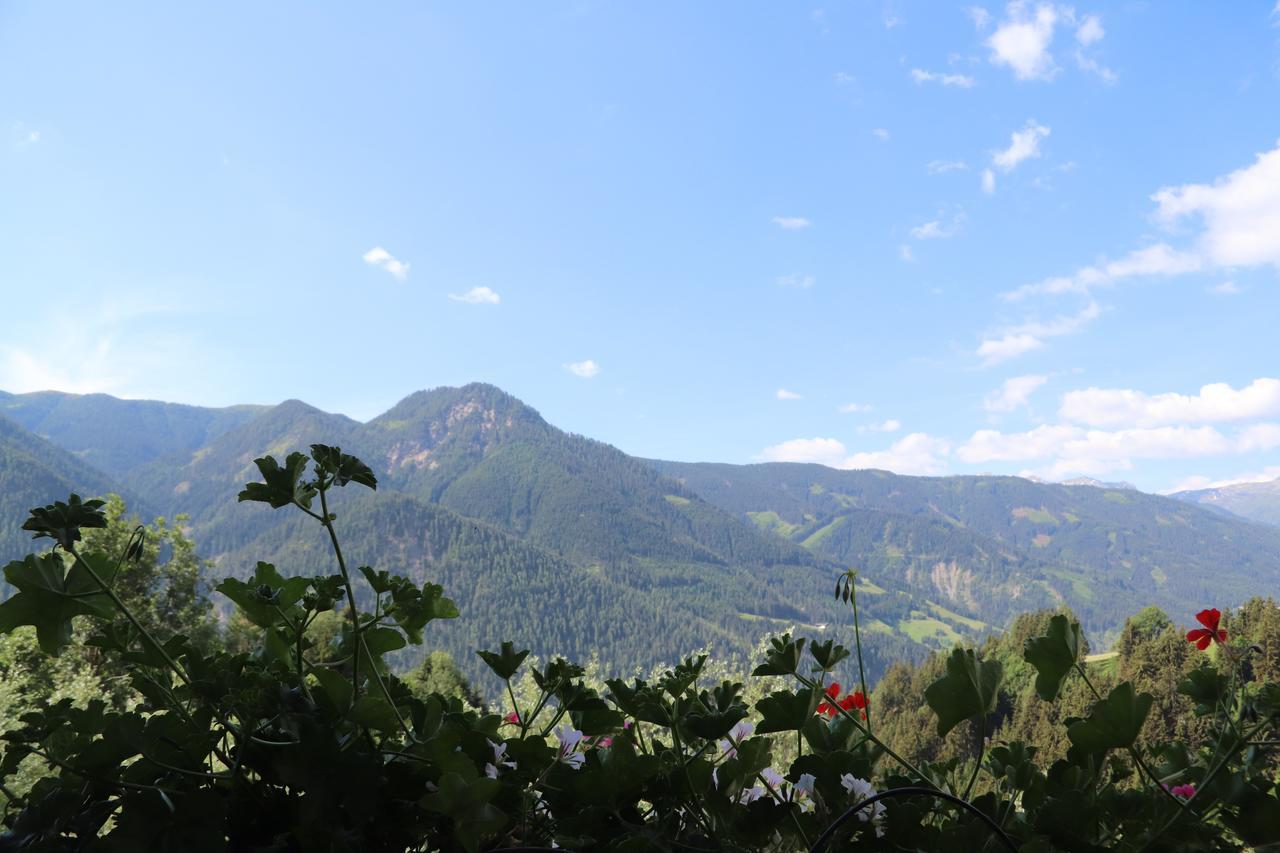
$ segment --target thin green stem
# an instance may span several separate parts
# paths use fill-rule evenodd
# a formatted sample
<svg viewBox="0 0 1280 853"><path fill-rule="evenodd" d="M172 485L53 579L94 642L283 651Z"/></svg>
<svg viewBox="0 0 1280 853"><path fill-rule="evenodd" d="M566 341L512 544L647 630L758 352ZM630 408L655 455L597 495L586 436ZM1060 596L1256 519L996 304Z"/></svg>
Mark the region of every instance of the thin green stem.
<svg viewBox="0 0 1280 853"><path fill-rule="evenodd" d="M985 713L979 717L979 753L972 773L967 784L963 798L968 801L985 757L986 733L985 725L986 721Z"/></svg>
<svg viewBox="0 0 1280 853"><path fill-rule="evenodd" d="M322 475L318 482L322 513L320 519L328 534L343 580L351 615L355 653L352 659L352 672L353 698L358 699L360 694L359 663L362 636L358 610L352 582L327 505L327 485ZM303 506L303 510L314 516L316 514Z"/></svg>
<svg viewBox="0 0 1280 853"><path fill-rule="evenodd" d="M865 675L862 647L860 637L860 624L858 611L856 583L857 577L855 572L849 581L850 597L853 614L856 648L857 652L861 692L866 702L866 707L862 710L866 717L866 728L869 733L872 729L870 704Z"/></svg>
<svg viewBox="0 0 1280 853"><path fill-rule="evenodd" d="M108 585L79 553L72 543L67 549L74 559L89 575L139 633L166 662L186 685L191 686L191 679L185 670L164 648L138 619L114 590Z"/></svg>

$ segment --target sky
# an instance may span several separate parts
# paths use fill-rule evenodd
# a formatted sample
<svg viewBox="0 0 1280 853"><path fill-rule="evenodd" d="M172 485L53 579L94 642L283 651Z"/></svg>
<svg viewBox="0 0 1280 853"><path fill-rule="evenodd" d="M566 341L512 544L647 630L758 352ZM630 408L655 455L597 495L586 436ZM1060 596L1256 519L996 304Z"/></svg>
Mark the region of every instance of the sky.
<svg viewBox="0 0 1280 853"><path fill-rule="evenodd" d="M0 25L0 390L95 392L213 406L294 399L368 420L415 390L482 380L506 389L559 426L642 456L691 461L806 461L911 474L1011 473L1057 480L1085 475L1158 492L1280 475L1280 3L942 3L582 3L3 4Z"/></svg>

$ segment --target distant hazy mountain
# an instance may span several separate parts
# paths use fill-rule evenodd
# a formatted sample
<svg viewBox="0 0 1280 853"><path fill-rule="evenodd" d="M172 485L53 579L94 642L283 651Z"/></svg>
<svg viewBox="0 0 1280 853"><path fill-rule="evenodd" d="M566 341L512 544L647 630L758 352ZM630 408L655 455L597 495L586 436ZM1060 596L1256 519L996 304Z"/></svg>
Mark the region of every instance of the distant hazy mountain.
<svg viewBox="0 0 1280 853"><path fill-rule="evenodd" d="M1012 613L1052 602L1070 603L1096 637L1114 630L1127 614L1154 603L1181 618L1202 607L1237 603L1251 595L1275 591L1280 571L1280 532L1169 499L1131 490L1044 484L1017 477L904 477L881 471L838 471L820 466L781 463L745 466L654 462L655 467L713 503L835 561L864 567L876 578L905 583L910 590L988 622L1003 624Z"/></svg>
<svg viewBox="0 0 1280 853"><path fill-rule="evenodd" d="M1133 484L1123 481L1104 482L1093 478L1083 476L1062 481L1061 485L1074 486L1088 486L1096 488L1124 490L1137 490Z"/></svg>
<svg viewBox="0 0 1280 853"><path fill-rule="evenodd" d="M1178 492L1171 497L1211 509L1215 509L1258 522L1280 526L1280 479L1264 482L1244 483L1216 488Z"/></svg>

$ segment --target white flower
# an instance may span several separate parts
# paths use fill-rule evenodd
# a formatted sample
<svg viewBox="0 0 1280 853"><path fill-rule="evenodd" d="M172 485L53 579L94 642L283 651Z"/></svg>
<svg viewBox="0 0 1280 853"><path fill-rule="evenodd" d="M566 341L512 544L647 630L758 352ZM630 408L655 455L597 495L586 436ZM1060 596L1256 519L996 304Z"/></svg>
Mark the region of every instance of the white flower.
<svg viewBox="0 0 1280 853"><path fill-rule="evenodd" d="M730 758L735 758L737 755L737 745L752 734L754 730L754 724L744 720L737 723L730 732L727 740L720 741L720 747L725 755Z"/></svg>
<svg viewBox="0 0 1280 853"><path fill-rule="evenodd" d="M485 774L491 778L497 778L499 772L499 767L505 767L513 770L517 766L514 761L504 760L506 756L507 742L497 743L487 740L494 754L493 762L485 765Z"/></svg>
<svg viewBox="0 0 1280 853"><path fill-rule="evenodd" d="M771 786L776 788L785 782L785 778L777 771L771 767L766 767L761 771L761 775L766 782Z"/></svg>
<svg viewBox="0 0 1280 853"><path fill-rule="evenodd" d="M870 782L846 773L841 776L841 785L851 794L855 804L876 796L877 792ZM860 810L856 813L861 821L875 823L877 837L882 836L884 832L883 827L879 825L886 808L881 800Z"/></svg>
<svg viewBox="0 0 1280 853"><path fill-rule="evenodd" d="M582 732L567 724L556 730L556 736L560 742L557 760L567 764L576 770L581 768L585 761L585 755L578 750L584 736Z"/></svg>
<svg viewBox="0 0 1280 853"><path fill-rule="evenodd" d="M748 804L762 797L765 793L765 788L756 786L749 789L745 789L739 794L738 801L742 804Z"/></svg>
<svg viewBox="0 0 1280 853"><path fill-rule="evenodd" d="M814 785L816 781L816 777L808 773L803 773L799 778L794 785L795 789L810 797L814 796Z"/></svg>

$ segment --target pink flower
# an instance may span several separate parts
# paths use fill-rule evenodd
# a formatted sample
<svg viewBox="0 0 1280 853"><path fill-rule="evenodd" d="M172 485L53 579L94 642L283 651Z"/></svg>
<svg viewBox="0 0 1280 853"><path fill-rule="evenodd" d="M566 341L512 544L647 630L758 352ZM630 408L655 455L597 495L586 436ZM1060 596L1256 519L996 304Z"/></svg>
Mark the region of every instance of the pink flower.
<svg viewBox="0 0 1280 853"><path fill-rule="evenodd" d="M507 714L504 718L504 724L519 725L520 723L520 719L517 712L514 711Z"/></svg>
<svg viewBox="0 0 1280 853"><path fill-rule="evenodd" d="M628 730L632 728L633 724L633 720L628 719L624 721L623 726L624 730Z"/></svg>
<svg viewBox="0 0 1280 853"><path fill-rule="evenodd" d="M1194 785L1189 783L1170 788L1168 789L1171 794L1179 799L1188 800L1195 796L1196 790Z"/></svg>
<svg viewBox="0 0 1280 853"><path fill-rule="evenodd" d="M612 746L613 740L610 736L604 736L596 739L595 746L598 748L608 748Z"/></svg>

